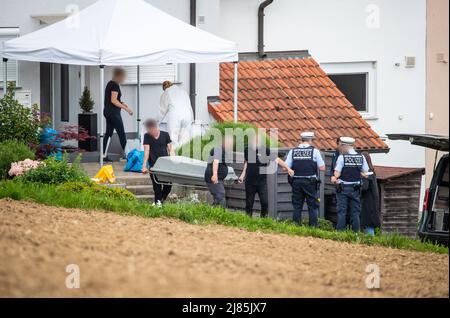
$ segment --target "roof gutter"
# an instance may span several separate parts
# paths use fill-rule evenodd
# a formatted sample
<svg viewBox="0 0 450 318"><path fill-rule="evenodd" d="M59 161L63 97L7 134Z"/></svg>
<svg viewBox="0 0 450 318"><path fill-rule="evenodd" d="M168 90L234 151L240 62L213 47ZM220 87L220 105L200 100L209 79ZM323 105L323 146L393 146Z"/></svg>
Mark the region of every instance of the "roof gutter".
<svg viewBox="0 0 450 318"><path fill-rule="evenodd" d="M265 58L266 54L264 50L264 18L265 14L264 12L265 8L272 4L274 0L264 0L260 5L258 11L258 54L260 58Z"/></svg>

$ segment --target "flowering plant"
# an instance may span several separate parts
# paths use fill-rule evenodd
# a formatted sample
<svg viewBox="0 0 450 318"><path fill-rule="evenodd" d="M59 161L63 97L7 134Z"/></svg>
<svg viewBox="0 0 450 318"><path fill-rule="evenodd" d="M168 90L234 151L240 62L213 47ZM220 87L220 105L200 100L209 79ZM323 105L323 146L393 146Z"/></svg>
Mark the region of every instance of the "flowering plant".
<svg viewBox="0 0 450 318"><path fill-rule="evenodd" d="M28 171L36 169L41 166L45 166L45 163L39 161L35 161L30 159L26 159L26 160L14 163L11 164L11 167L8 173L10 177L22 176L23 175Z"/></svg>

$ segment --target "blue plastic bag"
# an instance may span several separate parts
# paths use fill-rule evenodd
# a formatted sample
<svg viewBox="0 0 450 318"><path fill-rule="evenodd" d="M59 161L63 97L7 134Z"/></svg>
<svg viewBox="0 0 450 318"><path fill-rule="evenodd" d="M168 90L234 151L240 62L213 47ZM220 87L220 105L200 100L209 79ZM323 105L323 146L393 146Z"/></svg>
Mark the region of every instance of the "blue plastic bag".
<svg viewBox="0 0 450 318"><path fill-rule="evenodd" d="M144 151L140 151L136 149L134 149L128 153L127 158L127 162L124 169L125 172L141 172L142 170L143 163L144 159Z"/></svg>
<svg viewBox="0 0 450 318"><path fill-rule="evenodd" d="M40 147L42 152L45 157L54 157L58 160L62 160L62 139L58 137L59 132L51 128L47 127L43 131L40 136L40 143L39 147Z"/></svg>

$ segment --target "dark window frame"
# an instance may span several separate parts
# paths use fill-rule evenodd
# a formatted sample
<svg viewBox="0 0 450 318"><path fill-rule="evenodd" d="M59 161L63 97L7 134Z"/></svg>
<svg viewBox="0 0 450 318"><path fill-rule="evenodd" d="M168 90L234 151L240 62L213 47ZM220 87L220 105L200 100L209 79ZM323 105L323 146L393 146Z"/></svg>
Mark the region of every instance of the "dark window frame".
<svg viewBox="0 0 450 318"><path fill-rule="evenodd" d="M348 73L329 73L328 75L333 82L352 104L358 112L365 114L369 114L371 110L370 111L369 98L369 92L370 86L369 79L370 81L370 76L369 72L350 72ZM365 81L365 93L363 105L365 107L362 107L356 103L352 97L346 92L344 88L338 84L337 85L335 81L333 78L340 76L344 77L345 76L356 76L360 75L364 75Z"/></svg>

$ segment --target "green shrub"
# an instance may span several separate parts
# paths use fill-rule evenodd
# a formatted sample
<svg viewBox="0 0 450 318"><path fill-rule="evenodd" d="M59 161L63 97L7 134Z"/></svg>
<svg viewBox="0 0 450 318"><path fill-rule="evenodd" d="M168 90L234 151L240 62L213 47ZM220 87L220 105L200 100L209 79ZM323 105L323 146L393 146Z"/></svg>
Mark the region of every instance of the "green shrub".
<svg viewBox="0 0 450 318"><path fill-rule="evenodd" d="M92 112L95 103L94 102L91 97L91 95L90 91L88 87L85 87L83 91L82 95L79 100L79 105L81 109L84 113L88 113Z"/></svg>
<svg viewBox="0 0 450 318"><path fill-rule="evenodd" d="M10 86L7 93L0 101L0 140L16 140L24 143L28 145L37 145L39 141L40 116L39 111L36 105L31 109L22 105L15 99L14 86Z"/></svg>
<svg viewBox="0 0 450 318"><path fill-rule="evenodd" d="M69 164L68 159L66 153L60 161L53 157L49 157L48 159L44 160L45 165L33 170L28 171L21 179L26 182L38 183L47 184L54 184L56 185L68 182L84 182L88 183L91 182L90 179L80 166L80 157L78 157L73 164Z"/></svg>
<svg viewBox="0 0 450 318"><path fill-rule="evenodd" d="M4 179L8 177L8 173L11 167L12 163L25 160L25 159L29 159L34 160L35 158L35 154L28 146L21 142L13 140L0 143L0 179Z"/></svg>
<svg viewBox="0 0 450 318"><path fill-rule="evenodd" d="M68 182L58 186L58 190L63 192L80 193L88 193L92 195L97 195L105 197L116 200L123 200L132 201L136 200L134 195L129 191L125 189L121 188L112 188L105 186L96 184L92 182L91 183L85 182Z"/></svg>
<svg viewBox="0 0 450 318"><path fill-rule="evenodd" d="M248 129L254 130L256 132L258 128L254 125L247 123L224 122L222 123L216 123L211 126L206 132L203 136L199 136L194 138L187 143L183 145L179 148L177 150L178 155L181 155L201 160L206 160L209 154L208 150L205 155L203 152L204 149L207 145L213 148L216 144L222 140L217 136L213 133L216 131L220 132L220 136L224 136L227 129L233 129L235 133L234 135L235 139L235 151L238 132L244 132ZM267 135L265 135L266 141L266 145L272 148L276 147L280 147L282 145L277 141L272 139ZM248 136L244 136L244 147L247 147L248 143Z"/></svg>

